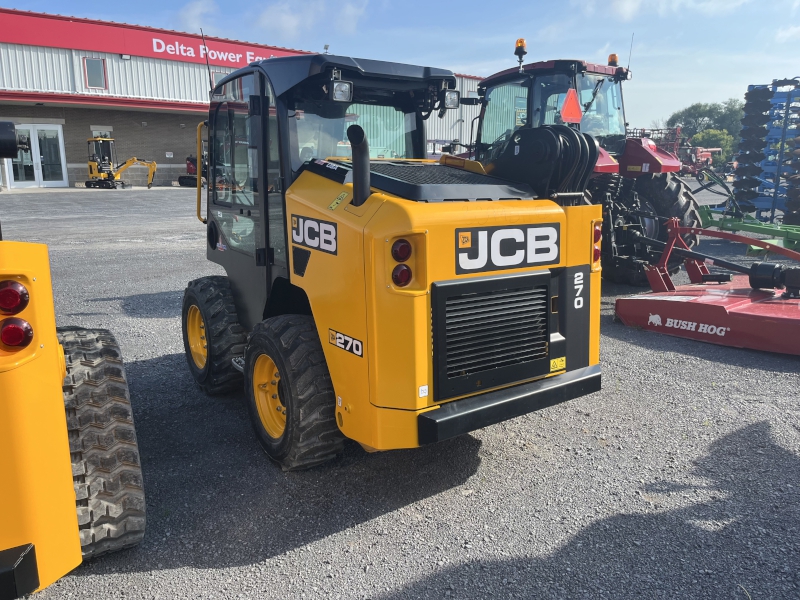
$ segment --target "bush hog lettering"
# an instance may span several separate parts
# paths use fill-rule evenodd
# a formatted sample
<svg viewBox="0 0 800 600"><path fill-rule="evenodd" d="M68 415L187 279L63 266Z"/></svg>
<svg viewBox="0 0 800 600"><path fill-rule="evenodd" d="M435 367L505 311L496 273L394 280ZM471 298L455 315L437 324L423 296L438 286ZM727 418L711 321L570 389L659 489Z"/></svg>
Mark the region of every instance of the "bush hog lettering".
<svg viewBox="0 0 800 600"><path fill-rule="evenodd" d="M548 224L526 225L514 227L493 227L456 230L456 273L461 274L503 270L535 265L546 265L560 263L560 249L559 244L560 224Z"/></svg>
<svg viewBox="0 0 800 600"><path fill-rule="evenodd" d="M294 243L310 248L320 250L324 252L337 255L337 227L336 223L325 221L310 219L302 216L292 215L292 239Z"/></svg>
<svg viewBox="0 0 800 600"><path fill-rule="evenodd" d="M723 337L730 328L705 324L699 324L695 322L667 318L665 325L666 327L690 331L696 331L699 333L703 333Z"/></svg>

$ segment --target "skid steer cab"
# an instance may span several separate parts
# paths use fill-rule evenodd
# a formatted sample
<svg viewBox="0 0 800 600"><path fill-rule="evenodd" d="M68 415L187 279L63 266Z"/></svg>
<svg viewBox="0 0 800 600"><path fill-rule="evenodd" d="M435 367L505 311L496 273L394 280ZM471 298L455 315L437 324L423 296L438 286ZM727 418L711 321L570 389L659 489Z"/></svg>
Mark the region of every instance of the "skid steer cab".
<svg viewBox="0 0 800 600"><path fill-rule="evenodd" d="M480 163L447 155L439 161L426 160L425 122L460 106L453 73L440 69L326 55L265 60L229 75L213 90L208 121L198 127L198 154L205 125L208 129L209 168L206 210L198 188L197 214L206 227L208 259L222 266L228 276L209 276L188 283L183 302L183 334L188 366L197 383L209 394L244 388L255 434L268 455L287 469L310 467L335 457L348 437L371 451L410 448L443 440L600 389L599 338L601 207L586 204L584 191L599 151L593 139L565 126L552 126L559 147L544 147L525 133L513 139L498 161L504 171L538 168L549 172L544 190L486 173Z"/></svg>
<svg viewBox="0 0 800 600"><path fill-rule="evenodd" d="M127 383L120 350L112 334L105 330L56 326L48 253L46 245L3 240L0 234L0 483L0 599L15 599L48 586L87 559L138 544L145 532L145 504L141 470ZM18 145L13 123L0 122L0 158L16 157Z"/></svg>

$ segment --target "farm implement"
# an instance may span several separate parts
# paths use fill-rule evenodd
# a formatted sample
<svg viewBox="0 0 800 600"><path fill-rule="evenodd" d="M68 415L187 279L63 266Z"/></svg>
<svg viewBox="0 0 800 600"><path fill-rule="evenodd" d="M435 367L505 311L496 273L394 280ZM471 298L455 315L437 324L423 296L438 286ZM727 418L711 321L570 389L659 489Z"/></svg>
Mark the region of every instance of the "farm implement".
<svg viewBox="0 0 800 600"><path fill-rule="evenodd" d="M748 267L691 250L684 241L684 235L706 236L754 246L800 263L800 253L767 240L759 240L724 231L681 227L677 219L667 222L668 242L662 243L657 240L643 239L643 243L664 247L658 265L648 267L646 272L652 292L621 298L616 301L616 317L626 325L684 338L734 347L800 355L800 267L770 262L756 262ZM672 255L682 258L691 283L687 285L674 285L667 266ZM709 272L709 265L732 273Z"/></svg>

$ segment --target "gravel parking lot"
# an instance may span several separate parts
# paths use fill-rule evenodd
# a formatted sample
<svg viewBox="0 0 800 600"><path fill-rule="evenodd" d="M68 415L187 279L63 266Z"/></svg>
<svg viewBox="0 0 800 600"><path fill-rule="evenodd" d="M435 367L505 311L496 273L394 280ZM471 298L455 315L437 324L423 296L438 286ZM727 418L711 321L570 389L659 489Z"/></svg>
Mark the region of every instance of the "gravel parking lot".
<svg viewBox="0 0 800 600"><path fill-rule="evenodd" d="M800 598L800 359L709 345L631 329L613 321L614 298L639 290L622 286L604 286L602 328L603 391L421 450L369 454L352 442L335 462L303 473L284 473L267 459L255 441L241 395L208 398L194 385L183 356L180 319L181 296L188 280L222 271L205 260L204 229L195 219L192 190L155 188L151 190L69 190L61 192L0 194L0 217L5 238L49 243L59 324L110 328L120 341L127 366L145 476L149 528L142 546L83 565L36 598L507 598ZM742 249L718 241L702 246L709 253L734 257Z"/></svg>

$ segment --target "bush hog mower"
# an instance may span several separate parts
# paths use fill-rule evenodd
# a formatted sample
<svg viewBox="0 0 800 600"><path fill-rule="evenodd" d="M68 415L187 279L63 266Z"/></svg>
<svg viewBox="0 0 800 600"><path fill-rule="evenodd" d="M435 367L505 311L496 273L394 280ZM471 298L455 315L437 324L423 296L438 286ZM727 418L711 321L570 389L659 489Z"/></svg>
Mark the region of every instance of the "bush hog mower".
<svg viewBox="0 0 800 600"><path fill-rule="evenodd" d="M682 227L676 218L667 223L668 242L660 245L656 239L642 242L665 247L659 263L645 269L653 292L617 299L616 315L624 324L679 337L729 346L789 354L800 355L800 266L790 267L778 263L757 262L747 267L690 250L682 238L687 235L703 235L752 245L799 262L800 253L774 244L772 240L759 240L726 232ZM671 254L683 259L692 284L675 286L670 277L667 267ZM709 264L738 274L709 273Z"/></svg>
<svg viewBox="0 0 800 600"><path fill-rule="evenodd" d="M523 56L527 53L524 40L519 39L515 51L520 66L492 75L478 85L478 98L464 98L461 102L481 105L476 144L468 147L489 174L527 183L542 176L538 170L520 165L513 173L506 169L499 169L496 163L512 140L519 138L529 139L535 148L530 154L537 157L547 148L547 128L560 124L570 124L573 129L592 135L599 144L597 160L587 186L592 202L603 207L603 277L621 283L646 285L645 266L658 260L658 250L642 242L642 236L666 241L667 234L663 224L667 218L678 218L683 226L689 228L701 226L697 203L687 185L677 177L683 165L678 157L657 147L653 141L645 137L626 137L626 123L622 94L622 82L630 78L629 70L618 65L617 54L609 55L608 65L594 64L579 60L555 60L522 65ZM690 233L685 240L690 247L697 243L697 237ZM558 168L550 157L550 166Z"/></svg>
<svg viewBox="0 0 800 600"><path fill-rule="evenodd" d="M267 454L285 469L307 468L335 457L348 437L370 450L412 448L446 439L600 389L599 338L601 208L581 202L599 150L592 138L563 125L547 125L495 149L494 173L488 176L480 163L452 156L426 161L425 120L460 106L454 74L440 69L328 55L308 55L260 61L227 76L212 92L208 124L209 178L206 215L201 214L201 188L197 193L197 216L206 226L208 259L224 267L227 277L209 276L188 283L183 302L183 337L189 371L207 393L244 389L255 434ZM523 183L506 178L517 169L534 170ZM203 123L198 129L198 156L202 139Z"/></svg>

